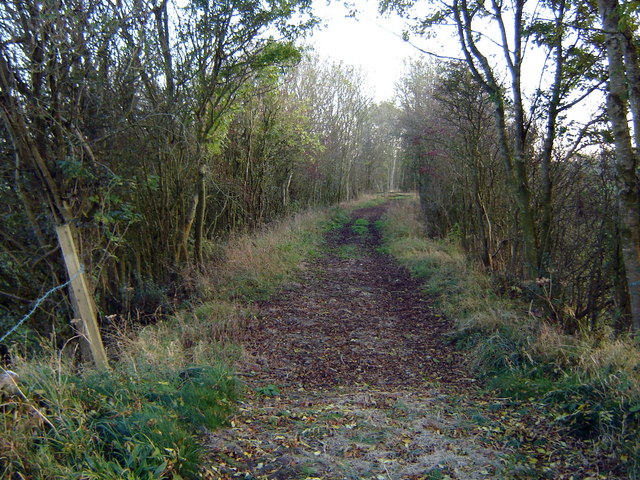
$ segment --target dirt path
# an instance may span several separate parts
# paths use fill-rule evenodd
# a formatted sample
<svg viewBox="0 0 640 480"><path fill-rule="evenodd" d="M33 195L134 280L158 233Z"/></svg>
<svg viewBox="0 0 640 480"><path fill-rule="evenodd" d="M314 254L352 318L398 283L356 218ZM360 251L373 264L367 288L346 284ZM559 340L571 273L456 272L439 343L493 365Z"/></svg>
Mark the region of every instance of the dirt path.
<svg viewBox="0 0 640 480"><path fill-rule="evenodd" d="M442 339L451 326L420 291L420 284L388 256L379 252L380 236L375 224L385 210L379 206L356 210L347 226L328 233L325 251L319 258L305 265L299 278L273 299L258 304L258 321L250 326L245 347L249 358L241 373L251 392L230 427L211 436L215 478L274 479L414 479L587 478L563 473L578 462L590 462L575 445L560 440L556 432L539 419L533 406L524 411L504 400L491 398L479 393L459 354ZM519 476L504 477L505 465ZM528 475L540 471L546 476Z"/></svg>

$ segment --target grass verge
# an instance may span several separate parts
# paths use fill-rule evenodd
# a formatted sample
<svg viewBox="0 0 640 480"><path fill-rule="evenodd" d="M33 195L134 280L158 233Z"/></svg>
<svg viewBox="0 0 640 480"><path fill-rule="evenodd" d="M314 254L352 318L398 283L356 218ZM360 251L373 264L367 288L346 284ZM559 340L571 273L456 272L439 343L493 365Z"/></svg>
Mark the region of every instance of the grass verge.
<svg viewBox="0 0 640 480"><path fill-rule="evenodd" d="M292 278L300 263L316 254L323 233L337 217L327 212L302 214L273 224L253 234L233 236L221 249L221 255L202 272L187 272L185 278L198 293L197 297L166 320L139 329L122 327L110 340L111 370L107 372L81 371L68 355L53 348L44 348L39 357L26 359L15 352L13 369L19 374L18 389L0 390L0 478L33 479L130 479L201 478L207 474L200 434L225 424L243 387L232 372L234 361L242 354L238 341L244 325L252 316L248 303L271 295L278 287Z"/></svg>
<svg viewBox="0 0 640 480"><path fill-rule="evenodd" d="M217 428L225 422L238 392L236 380L223 369L203 366L180 370L147 368L135 371L119 368L109 372L88 372L83 375L72 374L72 368L57 363L52 365L42 361L19 365L21 391L2 405L3 433L0 443L0 478L59 479L90 479L196 478L200 470L202 451L196 436L204 428Z"/></svg>
<svg viewBox="0 0 640 480"><path fill-rule="evenodd" d="M630 339L603 335L597 338L565 335L559 328L530 313L527 306L498 296L493 290L491 280L472 266L457 243L453 239L431 240L426 238L418 218L418 206L403 200L390 209L382 225L385 241L385 250L395 257L417 276L425 279L425 292L437 297L440 308L457 324L451 338L459 347L468 351L471 364L491 388L512 399L538 402L544 405L553 421L574 435L591 441L604 452L617 458L631 479L640 478L640 350Z"/></svg>
<svg viewBox="0 0 640 480"><path fill-rule="evenodd" d="M227 299L233 301L252 301L267 298L281 285L290 279L302 261L318 255L318 248L327 224L332 216L330 211L316 212L312 211L298 214L292 217L271 224L252 235L236 235L229 239L222 251L222 262L213 262L198 281L205 298Z"/></svg>

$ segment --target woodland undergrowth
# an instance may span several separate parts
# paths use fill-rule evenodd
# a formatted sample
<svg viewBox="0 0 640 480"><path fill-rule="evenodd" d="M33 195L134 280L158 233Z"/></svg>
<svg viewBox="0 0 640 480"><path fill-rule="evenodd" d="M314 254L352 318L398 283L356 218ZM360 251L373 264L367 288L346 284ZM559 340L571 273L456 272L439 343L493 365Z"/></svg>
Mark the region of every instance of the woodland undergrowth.
<svg viewBox="0 0 640 480"><path fill-rule="evenodd" d="M242 392L242 386L233 372L233 364L242 353L238 342L243 323L253 316L246 303L269 295L292 275L301 261L313 255L328 223L329 212L307 212L272 224L252 234L236 235L220 247L208 249L217 253L205 269L196 271L185 269L184 280L198 293L167 318L136 330L123 318L108 340L111 369L102 373L77 366L67 348L60 352L54 339L41 339L43 349L37 358L27 357L14 350L12 369L20 376L14 392L3 392L0 404L0 478L23 479L150 479L207 477L207 468L201 464L204 453L199 437L204 431L224 425L234 408L235 401Z"/></svg>
<svg viewBox="0 0 640 480"><path fill-rule="evenodd" d="M386 250L418 276L425 279L425 291L438 299L439 306L457 325L450 339L460 348L469 352L469 363L486 382L488 388L515 400L539 402L545 406L551 418L571 435L597 442L601 449L615 452L631 478L640 478L640 351L637 344L631 339L604 332L596 336L586 334L568 335L555 325L532 310L531 305L498 295L489 276L469 261L455 237L436 240L428 239L419 220L417 202L395 202L382 223Z"/></svg>

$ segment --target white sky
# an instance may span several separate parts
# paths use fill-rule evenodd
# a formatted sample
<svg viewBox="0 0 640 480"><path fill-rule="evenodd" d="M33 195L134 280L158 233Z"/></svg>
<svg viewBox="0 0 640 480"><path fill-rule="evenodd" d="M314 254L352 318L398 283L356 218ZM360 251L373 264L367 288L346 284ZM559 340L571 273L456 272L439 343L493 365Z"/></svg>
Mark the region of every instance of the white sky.
<svg viewBox="0 0 640 480"><path fill-rule="evenodd" d="M361 68L368 78L368 85L370 92L376 101L391 100L394 92L394 84L401 76L403 69L403 59L422 54L398 37L403 31L403 21L394 15L386 18L377 18L377 0L354 0L359 12L356 19L348 17L349 11L340 1L333 1L328 6L326 0L314 0L314 12L321 20L321 25L308 41L322 58L328 58Z"/></svg>
<svg viewBox="0 0 640 480"><path fill-rule="evenodd" d="M401 39L401 35L407 24L394 13L381 17L377 14L378 0L349 0L350 4L354 5L358 12L355 18L349 16L350 9L344 6L345 0L331 0L327 6L327 0L313 0L314 13L321 19L321 25L307 41L321 57L338 61L361 68L368 79L368 91L377 102L393 99L395 83L399 80L404 70L404 60L408 58L428 58L428 56ZM440 30L440 35L427 39L411 35L411 41L416 42L420 47L441 55L459 56L460 49L456 39L451 36L452 30ZM544 59L538 52L528 54L523 80L526 89L533 92L539 85ZM601 98L597 97L586 102L576 109L584 122L596 108ZM495 56L503 54L496 50Z"/></svg>
<svg viewBox="0 0 640 480"><path fill-rule="evenodd" d="M356 18L349 16L350 9L345 7L343 1L333 0L327 6L327 0L314 0L313 5L315 15L321 18L321 25L307 41L321 57L338 61L361 68L367 76L370 92L376 101L392 100L394 93L394 85L404 72L404 60L408 58L430 58L423 53L401 38L402 32L407 28L406 21L393 13L381 17L377 12L378 0L348 0L357 10ZM440 55L461 57L457 37L451 37L452 30L442 28L432 33L430 38L418 38L412 33L411 42L417 43L420 47ZM542 66L542 58L533 59L529 56L528 61L535 75L526 75L525 81L533 88L537 87ZM503 55L498 49L493 55Z"/></svg>

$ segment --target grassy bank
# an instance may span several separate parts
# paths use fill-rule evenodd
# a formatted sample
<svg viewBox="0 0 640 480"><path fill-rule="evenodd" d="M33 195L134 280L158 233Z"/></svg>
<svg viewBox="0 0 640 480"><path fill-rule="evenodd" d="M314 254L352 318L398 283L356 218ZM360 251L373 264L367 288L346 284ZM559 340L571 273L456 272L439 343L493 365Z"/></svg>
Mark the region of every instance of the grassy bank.
<svg viewBox="0 0 640 480"><path fill-rule="evenodd" d="M203 272L186 272L185 279L199 294L166 320L138 329L121 321L119 330L108 339L112 369L108 372L83 371L66 352L44 346L38 358L25 358L15 351L13 368L19 375L18 390L0 394L0 478L63 479L123 479L198 478L207 474L202 462L204 452L199 437L206 429L214 429L225 424L243 387L233 373L233 364L242 351L236 340L253 313L245 305L250 301L267 297L294 274L300 262L314 255L329 223L329 213L306 213L271 225L251 235L237 235L216 250L216 257Z"/></svg>
<svg viewBox="0 0 640 480"><path fill-rule="evenodd" d="M640 350L631 340L604 334L597 338L567 335L529 310L528 306L499 296L494 292L490 279L471 265L454 239L432 240L425 238L418 216L417 205L406 201L394 205L383 223L386 249L417 276L425 279L425 292L436 296L440 307L457 325L450 339L469 353L469 360L478 374L484 378L488 387L512 399L538 402L544 404L551 418L569 433L592 441L606 454L616 456L631 478L640 478Z"/></svg>

